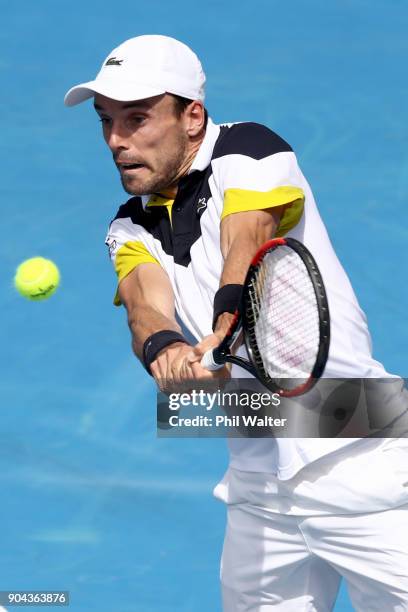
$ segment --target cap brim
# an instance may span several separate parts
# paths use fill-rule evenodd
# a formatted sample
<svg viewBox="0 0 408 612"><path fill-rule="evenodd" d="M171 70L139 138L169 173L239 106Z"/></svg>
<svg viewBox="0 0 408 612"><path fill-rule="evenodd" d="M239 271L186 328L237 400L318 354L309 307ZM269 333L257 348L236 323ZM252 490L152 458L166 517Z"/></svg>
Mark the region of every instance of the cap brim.
<svg viewBox="0 0 408 612"><path fill-rule="evenodd" d="M73 87L66 93L64 100L65 106L74 106L92 97L97 93L114 100L124 102L145 99L165 93L164 89L151 86L142 85L138 83L110 81L100 79L81 84Z"/></svg>

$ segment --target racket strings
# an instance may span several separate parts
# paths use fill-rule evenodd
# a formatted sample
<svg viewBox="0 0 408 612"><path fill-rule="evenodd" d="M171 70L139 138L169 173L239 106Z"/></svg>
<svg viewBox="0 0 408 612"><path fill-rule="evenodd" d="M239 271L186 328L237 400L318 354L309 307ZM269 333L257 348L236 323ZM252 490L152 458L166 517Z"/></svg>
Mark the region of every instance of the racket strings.
<svg viewBox="0 0 408 612"><path fill-rule="evenodd" d="M247 318L250 334L253 338L252 346L254 358L269 378L277 380L291 378L296 379L293 384L298 385L301 379L308 379L316 361L320 340L320 329L316 295L307 269L302 259L290 247L282 246L267 253L258 266L248 292L248 305Z"/></svg>

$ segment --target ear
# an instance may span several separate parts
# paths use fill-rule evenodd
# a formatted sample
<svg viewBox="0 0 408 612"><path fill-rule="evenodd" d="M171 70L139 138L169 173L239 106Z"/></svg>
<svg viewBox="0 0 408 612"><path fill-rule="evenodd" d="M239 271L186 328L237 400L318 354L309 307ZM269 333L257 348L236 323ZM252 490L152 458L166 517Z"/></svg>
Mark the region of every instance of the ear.
<svg viewBox="0 0 408 612"><path fill-rule="evenodd" d="M201 101L195 100L185 108L184 115L185 127L187 135L191 138L195 138L196 136L200 135L204 128L205 120L205 114L204 107Z"/></svg>

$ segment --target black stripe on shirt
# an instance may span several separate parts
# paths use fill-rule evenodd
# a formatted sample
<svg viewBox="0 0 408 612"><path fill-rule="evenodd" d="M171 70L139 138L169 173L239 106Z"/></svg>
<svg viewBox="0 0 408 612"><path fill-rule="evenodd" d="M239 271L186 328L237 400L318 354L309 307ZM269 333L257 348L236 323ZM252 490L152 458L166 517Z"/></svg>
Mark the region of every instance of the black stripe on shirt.
<svg viewBox="0 0 408 612"><path fill-rule="evenodd" d="M245 155L254 159L259 160L274 154L282 152L292 152L290 145L277 134L265 126L257 123L249 122L245 123L241 123L230 126L221 126L220 133L215 145L212 159L216 159L231 154L238 154Z"/></svg>
<svg viewBox="0 0 408 612"><path fill-rule="evenodd" d="M135 225L141 226L160 242L163 249L166 254L172 256L173 250L172 231L167 209L165 206L157 206L147 207L144 211L141 198L136 196L127 201L125 204L121 205L114 220L124 218L130 218Z"/></svg>

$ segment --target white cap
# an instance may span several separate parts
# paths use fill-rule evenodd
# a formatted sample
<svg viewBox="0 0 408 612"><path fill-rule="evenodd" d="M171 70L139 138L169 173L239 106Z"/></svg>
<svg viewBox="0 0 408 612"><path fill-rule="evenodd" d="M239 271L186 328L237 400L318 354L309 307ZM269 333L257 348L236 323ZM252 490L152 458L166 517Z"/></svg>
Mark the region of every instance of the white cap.
<svg viewBox="0 0 408 612"><path fill-rule="evenodd" d="M72 106L82 102L98 93L118 101L130 101L143 99L162 94L166 92L181 96L193 100L204 100L205 75L198 57L188 46L173 38L160 35L143 35L126 41L112 51L105 59L99 72L94 80L80 84L71 88L65 96L64 102L68 106Z"/></svg>

